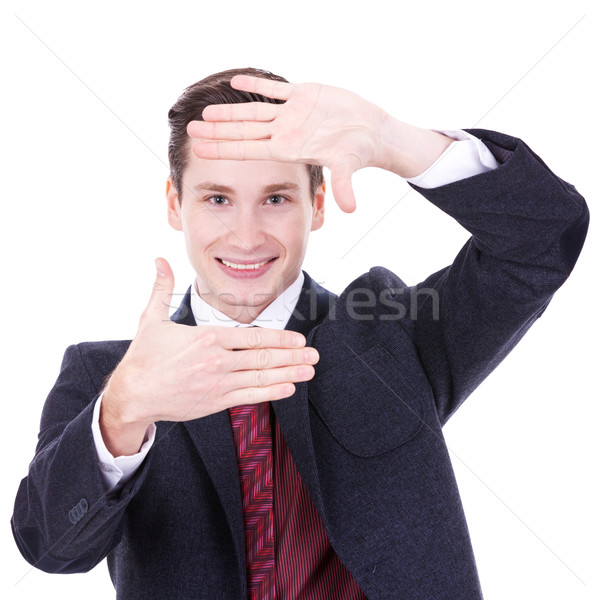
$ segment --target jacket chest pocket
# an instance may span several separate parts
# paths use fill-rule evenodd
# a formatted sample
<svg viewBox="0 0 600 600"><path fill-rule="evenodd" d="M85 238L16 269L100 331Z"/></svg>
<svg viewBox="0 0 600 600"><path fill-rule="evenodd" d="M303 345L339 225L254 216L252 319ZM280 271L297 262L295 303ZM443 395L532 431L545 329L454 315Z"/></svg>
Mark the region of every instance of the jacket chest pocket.
<svg viewBox="0 0 600 600"><path fill-rule="evenodd" d="M334 438L351 453L364 457L372 457L398 447L415 437L423 425L423 396L425 392L414 382L423 378L414 376L413 369L420 369L420 364L416 356L407 356L406 363L400 363L382 346L376 345L371 348L344 361L321 375L317 374L308 384L309 401L325 424Z"/></svg>

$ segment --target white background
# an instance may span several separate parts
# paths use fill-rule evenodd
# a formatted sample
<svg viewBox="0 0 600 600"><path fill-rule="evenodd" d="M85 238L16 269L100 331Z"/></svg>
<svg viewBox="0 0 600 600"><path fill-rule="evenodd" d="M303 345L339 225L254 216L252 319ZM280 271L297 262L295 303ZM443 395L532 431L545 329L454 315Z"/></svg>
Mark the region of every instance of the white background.
<svg viewBox="0 0 600 600"><path fill-rule="evenodd" d="M176 273L176 292L183 293L192 279L180 234L168 229L165 206L167 111L185 86L213 72L240 66L263 67L297 82L317 81L351 89L405 120L421 126L444 128L486 127L522 137L563 178L574 183L589 202L593 218L587 242L573 275L523 341L471 397L444 430L455 464L486 599L587 599L599 596L598 445L598 241L596 230L598 183L598 60L599 21L585 2L405 2L395 1L297 2L72 2L5 2L0 17L2 179L1 259L3 428L1 453L4 490L1 498L2 598L109 598L115 595L104 563L86 575L52 576L33 569L20 557L8 526L16 489L33 455L42 405L57 375L64 349L73 342L133 337L154 278L154 256L166 256ZM366 170L353 177L359 208L352 216L341 213L330 197L324 229L314 234L304 268L335 293L372 265L387 266L412 285L450 262L469 234L409 189L405 182L383 171Z"/></svg>

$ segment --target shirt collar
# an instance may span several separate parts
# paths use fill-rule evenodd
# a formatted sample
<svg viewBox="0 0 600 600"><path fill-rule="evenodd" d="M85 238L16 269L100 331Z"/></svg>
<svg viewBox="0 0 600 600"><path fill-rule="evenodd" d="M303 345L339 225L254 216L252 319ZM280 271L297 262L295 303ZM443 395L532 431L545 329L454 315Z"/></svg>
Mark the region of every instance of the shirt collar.
<svg viewBox="0 0 600 600"><path fill-rule="evenodd" d="M206 302L198 295L195 280L191 285L191 309L197 325L211 325L235 327L241 326L246 327L254 325L276 329L285 329L299 298L304 280L304 275L301 270L296 280L269 304L252 323L246 325L235 321Z"/></svg>

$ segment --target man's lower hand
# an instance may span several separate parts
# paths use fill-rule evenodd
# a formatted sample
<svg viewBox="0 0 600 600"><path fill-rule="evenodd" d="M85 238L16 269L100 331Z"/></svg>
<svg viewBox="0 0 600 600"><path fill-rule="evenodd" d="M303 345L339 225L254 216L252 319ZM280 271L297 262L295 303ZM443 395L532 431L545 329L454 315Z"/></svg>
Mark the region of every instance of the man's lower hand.
<svg viewBox="0 0 600 600"><path fill-rule="evenodd" d="M156 260L157 274L150 300L140 319L139 328L128 350L110 378L102 399L100 426L106 446L114 456L137 453L148 425L157 421L186 421L203 417L237 405L273 401L291 396L295 390L294 382L310 380L314 375L314 366L319 358L316 350L305 346L305 337L296 332L263 328L242 328L211 326L192 327L175 323L168 318L174 283L173 273L167 261L160 258Z"/></svg>

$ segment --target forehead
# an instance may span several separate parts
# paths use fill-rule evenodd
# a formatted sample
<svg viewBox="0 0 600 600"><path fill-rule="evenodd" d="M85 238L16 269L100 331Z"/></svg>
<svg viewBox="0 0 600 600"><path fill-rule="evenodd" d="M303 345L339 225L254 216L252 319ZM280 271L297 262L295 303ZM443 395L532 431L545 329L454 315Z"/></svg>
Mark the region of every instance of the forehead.
<svg viewBox="0 0 600 600"><path fill-rule="evenodd" d="M200 159L192 155L189 160L183 176L187 186L193 186L203 182L210 182L238 190L259 190L283 182L294 183L302 193L310 194L310 175L306 165L287 162L249 160L245 161Z"/></svg>

